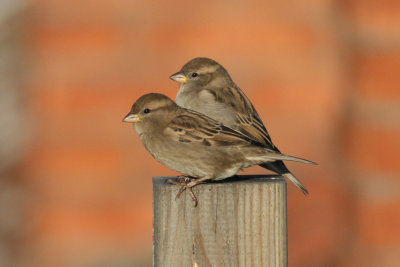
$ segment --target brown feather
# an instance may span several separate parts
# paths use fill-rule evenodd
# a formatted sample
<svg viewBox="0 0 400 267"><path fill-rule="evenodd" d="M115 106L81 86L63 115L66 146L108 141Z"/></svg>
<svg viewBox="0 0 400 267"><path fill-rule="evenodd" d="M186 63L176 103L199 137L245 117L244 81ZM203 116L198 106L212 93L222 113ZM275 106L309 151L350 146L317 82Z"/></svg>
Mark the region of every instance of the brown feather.
<svg viewBox="0 0 400 267"><path fill-rule="evenodd" d="M245 145L253 143L246 136L239 132L229 128L214 120L199 113L184 109L182 109L181 113L170 122L165 129L164 132L175 140L186 143L192 142L201 144L205 146L214 145L212 146Z"/></svg>

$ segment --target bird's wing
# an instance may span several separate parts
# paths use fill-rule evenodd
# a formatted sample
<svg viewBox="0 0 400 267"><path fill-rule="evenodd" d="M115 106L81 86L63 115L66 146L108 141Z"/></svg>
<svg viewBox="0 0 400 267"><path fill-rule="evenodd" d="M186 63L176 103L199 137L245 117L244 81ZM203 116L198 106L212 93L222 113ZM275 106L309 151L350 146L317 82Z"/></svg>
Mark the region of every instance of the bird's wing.
<svg viewBox="0 0 400 267"><path fill-rule="evenodd" d="M241 133L226 126L200 113L195 112L193 111L185 110L172 120L166 127L165 132L167 134L177 141L184 143L197 143L206 146L224 146L228 145L232 146L239 145L247 145L251 144L261 146L263 145L249 138Z"/></svg>
<svg viewBox="0 0 400 267"><path fill-rule="evenodd" d="M277 150L277 149L273 144L271 139L263 123L255 109L250 101L244 93L240 89L235 86L227 86L217 90L203 89L208 91L214 95L216 101L221 103L232 110L235 114L237 122L236 126L239 131L250 138L258 142L265 144L265 146L272 149Z"/></svg>

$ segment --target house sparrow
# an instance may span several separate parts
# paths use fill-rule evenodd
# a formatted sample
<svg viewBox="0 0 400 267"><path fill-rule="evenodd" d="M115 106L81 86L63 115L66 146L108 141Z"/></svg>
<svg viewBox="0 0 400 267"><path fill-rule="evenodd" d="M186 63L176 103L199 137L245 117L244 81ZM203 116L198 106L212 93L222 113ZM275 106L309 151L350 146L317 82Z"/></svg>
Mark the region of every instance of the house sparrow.
<svg viewBox="0 0 400 267"><path fill-rule="evenodd" d="M169 182L182 185L177 197L187 188L197 206L197 199L193 192L192 187L207 180L218 180L233 176L242 169L253 165L286 160L308 163L312 162L302 159L282 154L274 150L238 131L230 128L215 120L200 113L180 107L164 94L150 93L139 98L133 105L130 111L122 121L127 122L134 122L135 129L145 147L154 158L168 168L192 177L180 180L180 182L171 181Z"/></svg>
<svg viewBox="0 0 400 267"><path fill-rule="evenodd" d="M222 65L211 59L205 58L194 58L185 64L180 71L169 77L181 84L176 97L177 104L185 108L193 110L204 114L222 123L227 126L240 132L246 136L262 144L267 148L276 152L281 153L278 149L272 142L271 138L258 114L249 99L233 81L228 73ZM291 181L306 195L309 193L303 185L288 169L282 161L278 160L271 162L264 162L259 166L273 171L287 178Z"/></svg>

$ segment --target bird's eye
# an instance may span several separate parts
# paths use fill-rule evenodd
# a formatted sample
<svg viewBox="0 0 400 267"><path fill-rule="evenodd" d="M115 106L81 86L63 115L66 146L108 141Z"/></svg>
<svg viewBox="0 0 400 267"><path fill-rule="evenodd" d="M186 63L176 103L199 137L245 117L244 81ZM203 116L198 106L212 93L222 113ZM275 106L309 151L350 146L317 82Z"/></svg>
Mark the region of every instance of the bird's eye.
<svg viewBox="0 0 400 267"><path fill-rule="evenodd" d="M197 77L198 75L198 73L194 72L194 74L193 72L191 76L193 77Z"/></svg>
<svg viewBox="0 0 400 267"><path fill-rule="evenodd" d="M143 112L147 114L148 113L150 113L150 109L146 108L146 110L145 108Z"/></svg>

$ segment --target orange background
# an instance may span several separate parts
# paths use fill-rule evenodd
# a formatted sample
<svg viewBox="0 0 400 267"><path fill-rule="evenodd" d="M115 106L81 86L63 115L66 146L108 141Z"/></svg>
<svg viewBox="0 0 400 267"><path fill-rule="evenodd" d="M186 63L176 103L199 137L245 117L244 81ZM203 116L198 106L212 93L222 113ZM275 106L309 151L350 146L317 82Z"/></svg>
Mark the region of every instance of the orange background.
<svg viewBox="0 0 400 267"><path fill-rule="evenodd" d="M0 245L5 248L6 256L0 255L0 266L151 266L152 240L152 192L151 177L176 174L155 161L145 150L131 125L120 122L135 100L144 93L159 92L174 98L179 86L168 78L190 59L199 56L211 57L224 65L238 85L253 102L276 144L282 152L319 162L318 166L288 163L289 168L301 179L310 192L310 197L303 196L292 184L288 184L289 266L400 266L400 1L396 0L240 1L147 1L123 0L105 1L38 0L22 6L13 17L12 35L18 47L15 70L23 122L20 132L25 142L14 165L6 170L9 179L3 179L1 195L10 188L19 192L10 202L0 199L1 209L6 215L0 217L0 234L5 237ZM244 174L267 173L264 169L254 167L246 170Z"/></svg>

